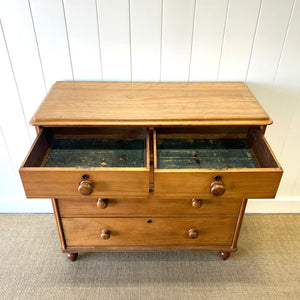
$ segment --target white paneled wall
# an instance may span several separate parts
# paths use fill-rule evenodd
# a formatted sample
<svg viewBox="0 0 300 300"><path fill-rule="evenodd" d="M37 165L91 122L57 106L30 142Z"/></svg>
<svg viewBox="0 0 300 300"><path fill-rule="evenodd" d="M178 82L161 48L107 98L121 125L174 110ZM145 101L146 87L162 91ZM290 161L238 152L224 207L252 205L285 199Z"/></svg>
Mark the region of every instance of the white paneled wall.
<svg viewBox="0 0 300 300"><path fill-rule="evenodd" d="M300 211L300 7L300 0L84 0L0 0L0 169L0 212L51 212L49 200L26 200L18 174L18 169L34 138L35 132L27 123L46 93L54 82L60 80L175 81L245 81L254 94L274 120L274 124L267 130L267 137L285 171L276 200L270 201L253 200L249 202L248 212L287 212Z"/></svg>

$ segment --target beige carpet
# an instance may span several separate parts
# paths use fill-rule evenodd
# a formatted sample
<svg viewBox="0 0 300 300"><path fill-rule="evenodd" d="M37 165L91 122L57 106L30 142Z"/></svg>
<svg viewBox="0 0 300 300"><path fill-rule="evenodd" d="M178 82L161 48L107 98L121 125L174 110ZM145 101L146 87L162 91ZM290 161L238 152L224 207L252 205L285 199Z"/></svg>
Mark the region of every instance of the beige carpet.
<svg viewBox="0 0 300 300"><path fill-rule="evenodd" d="M243 224L238 245L240 249L226 261L221 261L216 252L163 252L153 253L149 252L125 253L82 253L76 262L72 263L60 252L54 217L50 215L0 215L1 242L0 247L0 299L175 299L300 299L300 215L246 215Z"/></svg>

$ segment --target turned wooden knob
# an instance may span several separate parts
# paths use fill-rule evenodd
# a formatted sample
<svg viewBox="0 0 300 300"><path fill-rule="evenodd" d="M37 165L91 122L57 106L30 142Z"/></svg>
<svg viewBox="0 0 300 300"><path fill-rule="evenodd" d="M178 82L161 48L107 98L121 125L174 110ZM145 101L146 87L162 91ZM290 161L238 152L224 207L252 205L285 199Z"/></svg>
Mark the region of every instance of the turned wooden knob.
<svg viewBox="0 0 300 300"><path fill-rule="evenodd" d="M105 229L104 228L101 232L100 237L105 240L109 239L110 237L110 231Z"/></svg>
<svg viewBox="0 0 300 300"><path fill-rule="evenodd" d="M108 200L107 199L103 199L99 198L97 202L97 207L103 209L105 209L106 208L108 204Z"/></svg>
<svg viewBox="0 0 300 300"><path fill-rule="evenodd" d="M202 205L202 199L192 199L192 206L195 208L200 208Z"/></svg>
<svg viewBox="0 0 300 300"><path fill-rule="evenodd" d="M82 180L79 185L78 190L80 194L86 196L90 195L93 191L93 183L91 181L87 180Z"/></svg>
<svg viewBox="0 0 300 300"><path fill-rule="evenodd" d="M225 190L224 184L220 181L216 181L211 184L211 194L215 196L220 196L224 194Z"/></svg>
<svg viewBox="0 0 300 300"><path fill-rule="evenodd" d="M198 230L196 229L189 229L188 234L188 236L192 239L196 239L198 236Z"/></svg>

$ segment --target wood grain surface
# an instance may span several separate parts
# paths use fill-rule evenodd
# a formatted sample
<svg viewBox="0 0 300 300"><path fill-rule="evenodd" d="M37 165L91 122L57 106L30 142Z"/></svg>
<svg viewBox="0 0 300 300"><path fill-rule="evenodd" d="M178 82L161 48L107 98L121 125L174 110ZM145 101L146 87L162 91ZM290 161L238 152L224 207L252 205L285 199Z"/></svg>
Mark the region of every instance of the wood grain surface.
<svg viewBox="0 0 300 300"><path fill-rule="evenodd" d="M74 218L62 218L62 221L67 247L82 246L88 247L93 246L97 247L116 246L141 246L154 245L158 246L195 245L231 245L237 219L236 217L202 217L200 218L179 218L162 218ZM198 230L198 238L192 240L188 235L188 230L193 229ZM101 232L105 229L110 231L110 238L105 240L100 237Z"/></svg>
<svg viewBox="0 0 300 300"><path fill-rule="evenodd" d="M193 170L155 170L155 192L158 197L162 197L177 198L181 196L187 196L199 198L206 198L212 196L211 191L211 185L214 181L215 176L220 176L225 188L225 193L217 198L222 197L226 198L230 197L237 198L274 198L278 188L282 174L282 170L278 169L232 169L224 171L225 170L201 170L197 169Z"/></svg>
<svg viewBox="0 0 300 300"><path fill-rule="evenodd" d="M117 217L126 216L130 217L163 216L180 216L220 216L224 215L229 216L237 216L240 208L241 203L241 199L215 199L211 198L205 199L201 199L202 207L193 207L192 197L184 197L180 199L157 199L150 194L150 196L145 198L110 198L106 199L107 206L104 208L99 208L97 205L98 199L58 199L59 212L61 217Z"/></svg>
<svg viewBox="0 0 300 300"><path fill-rule="evenodd" d="M147 197L149 190L150 155L149 152L149 135L143 130L144 134L142 136L145 140L145 148L143 152L144 166L140 167L95 167L94 165L82 167L64 167L57 165L59 167L44 167L43 165L51 149L51 141L57 133L62 137L90 137L102 135L107 139L112 139L116 133L117 138L127 136L122 130L113 130L107 129L102 131L98 129L82 131L79 130L79 135L75 136L73 130L61 129L63 130L55 129L53 134L51 128L44 128L39 133L28 154L19 170L19 171L27 198L49 198L72 197L88 197L80 195L78 189L83 175L88 175L93 187L91 194L92 197L105 197L128 196L135 197L142 196ZM139 129L137 135L140 137L141 133ZM133 133L130 130L129 135Z"/></svg>
<svg viewBox="0 0 300 300"><path fill-rule="evenodd" d="M161 142L159 131L154 132L154 170L155 192L157 197L167 197L176 198L179 196L189 196L195 198L206 198L212 195L211 190L211 184L216 180L216 176L220 176L220 182L225 186L225 191L223 195L217 197L229 197L245 199L252 198L274 198L276 194L283 172L281 167L261 131L257 128L251 128L248 133L247 140L249 148L257 166L256 168L223 168L213 165L211 169L198 167L192 169L180 168L179 164L172 169L165 169L159 168L158 142ZM180 135L171 131L168 135L166 129L162 138L172 138L173 134L177 137L185 138L186 132ZM196 133L192 136L195 137Z"/></svg>
<svg viewBox="0 0 300 300"><path fill-rule="evenodd" d="M269 117L244 83L240 82L224 83L187 83L181 82L157 83L101 82L56 82L31 120L31 125L56 126L70 126L123 125L145 125L149 126L172 125L263 125L273 123Z"/></svg>

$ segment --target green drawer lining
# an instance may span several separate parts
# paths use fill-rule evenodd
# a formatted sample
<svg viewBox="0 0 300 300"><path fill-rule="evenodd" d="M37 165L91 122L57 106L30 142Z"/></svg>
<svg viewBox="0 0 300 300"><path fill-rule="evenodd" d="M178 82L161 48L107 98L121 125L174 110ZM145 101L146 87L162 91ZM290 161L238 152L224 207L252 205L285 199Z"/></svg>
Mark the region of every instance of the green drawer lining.
<svg viewBox="0 0 300 300"><path fill-rule="evenodd" d="M244 139L157 139L157 153L158 169L196 169L200 168L204 169L218 169L241 168L258 168L247 145L247 141Z"/></svg>
<svg viewBox="0 0 300 300"><path fill-rule="evenodd" d="M130 140L108 139L56 139L44 166L45 167L76 167L80 168L103 167L144 167L144 153L145 143L143 139Z"/></svg>

